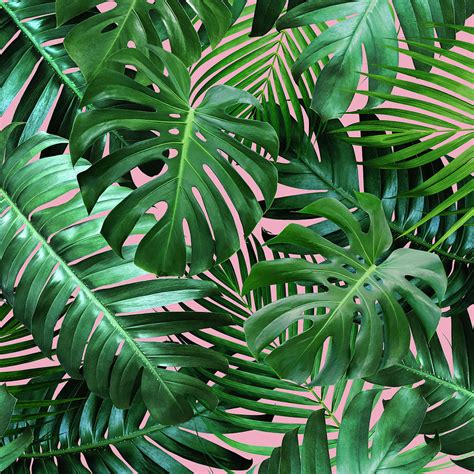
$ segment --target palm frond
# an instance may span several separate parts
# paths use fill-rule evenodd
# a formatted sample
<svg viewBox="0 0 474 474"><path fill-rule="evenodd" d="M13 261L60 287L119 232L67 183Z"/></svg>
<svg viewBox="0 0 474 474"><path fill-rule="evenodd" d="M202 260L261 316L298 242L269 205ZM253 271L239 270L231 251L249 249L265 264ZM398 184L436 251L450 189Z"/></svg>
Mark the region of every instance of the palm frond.
<svg viewBox="0 0 474 474"><path fill-rule="evenodd" d="M365 166L397 170L411 170L421 168L444 159L448 162L436 168L421 181L398 193L399 197L409 198L438 195L457 186L454 192L449 192L449 197L432 206L429 211L405 230L408 234L444 212L454 211L461 217L440 235L435 244L436 249L461 227L472 223L472 174L474 170L474 156L469 144L474 139L472 111L472 64L467 57L470 44L460 40L453 40L451 45L459 51L446 51L439 47L416 44L421 51L415 52L397 49L413 58L432 66L435 70L428 72L402 67L388 67L400 76L392 79L379 75L368 75L378 81L396 87L396 94L381 94L375 91L361 91L361 94L387 101L383 107L358 111L362 116L377 114L381 119L367 119L353 125L334 131L341 138L357 145L362 145L370 154L370 148L386 149L384 153L363 162ZM347 132L364 132L361 137L347 136ZM428 53L434 53L440 57L432 58ZM407 93L416 94L416 98L412 96L408 97Z"/></svg>
<svg viewBox="0 0 474 474"><path fill-rule="evenodd" d="M438 435L441 443L441 451L451 455L464 455L471 452L474 439L474 383L472 377L474 362L474 334L469 314L465 312L450 318L452 341L451 353L445 353L439 336L435 335L431 340L424 335L422 330L414 319L410 319L417 350L416 356L410 353L404 360L393 367L382 371L374 377L368 378L372 382L389 386L411 385L423 380L424 382L418 389L432 407L428 411L420 432L426 435ZM452 359L453 366L451 369L449 359Z"/></svg>
<svg viewBox="0 0 474 474"><path fill-rule="evenodd" d="M177 321L187 321L190 327L211 327L232 322L225 314L175 313L158 315L154 308L208 295L215 291L214 285L202 281L173 279L148 279L144 281L133 281L146 275L132 264L135 245L126 247L123 259L113 254L99 232L106 213L130 191L113 185L95 206L93 215L90 219L78 193L61 204L42 207L69 193L77 192L77 174L88 166L82 161L74 170L67 156L53 156L30 162L35 155L49 146L64 143L63 139L39 133L23 143L13 153L4 155L0 174L2 225L0 252L2 269L0 278L3 295L13 308L15 318L31 331L35 342L45 355L51 356L53 350L56 324L61 321L56 351L60 363L73 378L85 378L90 391L110 399L119 407L127 409L138 389L154 417L166 424L191 419L196 398L212 410L218 402L208 387L194 379L168 367L202 366L226 371L228 361L222 356L204 348L166 343L150 343L149 338L164 337L183 330ZM139 234L145 232L155 220L148 214L134 230ZM3 132L2 138L5 143L14 124Z"/></svg>
<svg viewBox="0 0 474 474"><path fill-rule="evenodd" d="M83 77L65 51L63 44L63 39L72 27L68 25L57 28L54 2L45 2L41 0L14 0L7 3L1 2L0 7L1 48L2 52L0 63L0 115L4 114L15 98L20 99L13 116L13 122L22 122L26 124L23 130L17 134L22 141L35 134L46 121L49 132L62 136L69 136L74 118L79 111L84 85Z"/></svg>
<svg viewBox="0 0 474 474"><path fill-rule="evenodd" d="M28 391L18 395L21 406L15 412L16 419L28 419L11 425L14 431L22 430L24 425L29 425L34 435L33 443L12 467L2 472L11 473L23 472L26 466L34 471L42 469L48 472L130 472L130 467L137 472L192 473L185 465L191 461L196 466L208 466L236 470L249 468L248 460L202 437L196 430L206 430L206 423L224 432L227 428L225 423L207 419L208 413L203 411L187 424L177 427L168 427L158 424L147 416L147 410L138 391L130 409L117 409L109 400L100 398L90 393L82 381L69 380L58 391L57 387L63 380L56 377L40 377ZM28 402L33 399L52 401L41 406ZM49 384L41 389L41 382Z"/></svg>
<svg viewBox="0 0 474 474"><path fill-rule="evenodd" d="M278 113L276 108L281 108L283 112L282 116L287 132L291 132L290 121L292 113L298 121L303 122L303 105L308 111L315 80L320 70L317 64L302 75L302 79L296 84L291 75L291 67L297 57L316 35L316 31L310 27L295 28L291 32L271 30L264 38L257 38L252 35L251 26L257 16L254 6L250 5L243 9L241 16L229 30L226 41L221 42L216 48L206 50L200 60L191 68L192 86L192 96L198 100L202 97L206 90L219 83L224 83L247 91L256 97L260 102L264 101L272 104L273 110L268 112L274 116ZM254 107L242 107L241 112L244 116L254 112ZM323 31L327 28L324 24L319 24L318 28Z"/></svg>

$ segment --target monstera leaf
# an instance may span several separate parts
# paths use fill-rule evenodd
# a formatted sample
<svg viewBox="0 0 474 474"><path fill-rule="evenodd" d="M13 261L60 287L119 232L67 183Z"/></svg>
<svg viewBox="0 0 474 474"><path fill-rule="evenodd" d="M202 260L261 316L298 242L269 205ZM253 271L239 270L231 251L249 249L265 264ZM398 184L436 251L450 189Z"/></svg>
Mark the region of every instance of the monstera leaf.
<svg viewBox="0 0 474 474"><path fill-rule="evenodd" d="M138 49L144 49L147 44L161 45L161 39L169 38L173 53L189 65L200 57L201 47L198 35L181 2L177 0L121 0L111 9L94 15L78 24L68 35L65 40L66 50L78 65L85 77L89 80L93 77L104 67L107 60L117 50L127 47L131 41ZM216 45L222 39L231 23L231 11L226 0L187 0L188 4L203 22L212 45ZM58 24L61 25L84 13L103 2L99 0L77 0L72 3L68 0L56 0ZM165 38L160 38L160 29L164 30ZM83 48L84 44L89 44L88 48Z"/></svg>
<svg viewBox="0 0 474 474"><path fill-rule="evenodd" d="M334 383L347 373L349 378L361 378L399 362L409 350L410 332L404 306L412 307L428 338L432 338L442 311L417 285L417 281L431 286L440 300L445 293L447 281L439 256L408 248L399 249L386 256L393 241L380 200L371 194L357 193L359 207L369 215L370 227L365 233L356 219L344 205L332 198L326 198L306 207L302 213L321 216L331 220L345 232L350 244L349 248L341 248L303 226L292 224L268 244L306 254L319 254L326 260L321 263L311 263L303 259L283 259L256 264L245 283L244 292L274 283L301 282L308 286L316 286L317 291L287 297L266 306L251 316L244 325L248 346L254 354L259 354L293 323L299 320L308 320L310 325L305 325L302 331L265 355L265 359L281 377L303 383L311 376L311 385L325 385ZM327 340L331 340L325 362L321 370L317 369L316 362Z"/></svg>
<svg viewBox="0 0 474 474"><path fill-rule="evenodd" d="M48 356L52 356L57 322L61 323L55 351L61 364L71 377L85 379L91 391L111 401L120 408L127 408L138 389L148 409L160 423L172 424L192 418L196 399L212 410L218 402L208 386L184 373L166 368L203 366L225 371L228 363L223 356L202 347L165 342L159 343L155 339L196 328L212 327L232 323L226 314L154 312L155 308L209 295L216 290L212 283L187 279L143 279L146 275L132 263L135 246L127 246L124 259L118 258L98 233L105 214L130 192L125 188L113 186L101 198L94 209L94 215L89 219L79 194L71 195L77 188L76 173L84 169L82 161L74 171L67 155L53 156L30 162L33 157L47 147L66 142L60 138L44 134L35 135L10 153L5 141L14 124L2 134L4 157L0 171L0 207L2 215L0 245L1 273L0 280L3 296L13 308L15 317L30 330L38 347ZM150 225L145 218L136 229L138 233L145 232ZM61 204L55 204L60 197L65 201Z"/></svg>
<svg viewBox="0 0 474 474"><path fill-rule="evenodd" d="M384 75L387 79L394 78L396 74L391 68L398 65L398 52L393 49L398 43L392 6L388 0L359 0L348 2L337 0L310 0L290 10L277 23L277 29L291 28L304 25L318 24L322 22L335 21L328 30L322 32L298 58L292 69L296 79L311 65L320 61L328 55L333 54L332 58L324 68L317 82L313 96L312 108L319 114L324 121L341 116L349 107L359 82L363 64L362 45L367 57L367 64L369 72L376 75ZM421 49L433 48L435 39L439 38L443 47L448 48L453 46L452 41L455 37L455 30L446 26L454 23L461 24L472 14L472 9L468 3L455 0L426 0L422 1L394 0L393 4L406 40L410 40L409 47L415 53ZM379 83L370 77L368 88L371 92L389 94L392 86L388 83ZM417 69L427 71L431 66L415 57L414 61ZM369 106L377 105L377 99L373 98L369 102ZM385 65L389 67L384 70L381 65Z"/></svg>
<svg viewBox="0 0 474 474"><path fill-rule="evenodd" d="M413 334L417 349L416 355L410 353L399 363L369 378L370 382L391 386L409 385L425 381L417 388L431 406L419 432L428 435L439 435L441 451L453 455L464 455L471 452L470 458L463 458L462 461L473 463L472 448L474 441L474 381L472 377L474 365L474 332L468 311L450 318L451 331L453 344L449 354L444 352L440 339L437 334L429 341L416 319L410 319Z"/></svg>
<svg viewBox="0 0 474 474"><path fill-rule="evenodd" d="M150 46L150 59L135 49L122 50L113 57L114 64L132 65L160 90L157 92L117 72L107 71L97 77L86 91L83 104L92 103L101 109L80 114L75 122L71 138L71 152L74 162L103 134L112 130L156 130L156 137L125 148L104 158L79 175L79 181L86 206L90 210L104 191L127 171L147 162L163 161L162 173L130 194L105 218L102 233L117 254L140 218L153 206L161 202L167 206L164 214L138 245L135 262L146 270L157 274L182 275L186 270L187 257L184 224L188 225L191 248L189 274L196 274L229 257L239 248L239 236L233 215L224 197L225 192L239 216L245 235L249 234L262 216L262 209L248 183L238 172L234 164L245 170L261 191L267 206L271 205L276 189L276 170L272 164L250 147L252 143L264 148L274 157L278 151L278 139L272 127L265 123L232 117L227 110L239 104L252 104L258 107L258 102L248 93L226 86L218 86L210 89L199 106L192 109L188 102L190 85L189 75L183 64L175 57L161 49ZM167 75L162 72L161 65L166 67Z"/></svg>
<svg viewBox="0 0 474 474"><path fill-rule="evenodd" d="M303 72L311 65L333 53L333 57L323 69L315 87L311 107L325 120L340 117L348 108L358 85L362 66L362 46L364 46L370 71L377 74L380 70L379 64L397 65L398 53L382 45L397 45L397 36L395 25L388 0L362 0L353 2L325 1L313 0L302 4L291 10L277 22L277 28L281 29L324 22L341 18L345 19L337 23L321 34L306 48L293 65L292 71L297 81ZM381 92L389 93L392 87L370 81L369 89Z"/></svg>
<svg viewBox="0 0 474 474"><path fill-rule="evenodd" d="M401 452L416 436L425 417L428 405L417 391L404 388L400 390L385 404L384 411L373 430L373 434L369 435L369 425L374 401L381 391L370 390L359 393L350 403L342 419L337 442L335 463L338 473L347 474L374 474L379 472L400 473L417 473L433 459L439 450L439 440L435 439L425 445ZM294 430L286 434L281 447L274 450L270 458L262 463L258 474L275 474L280 473L303 474L310 473L331 474L331 461L324 417L324 410L316 411L308 420L301 449L298 444L298 430ZM371 435L372 441L369 449L369 439Z"/></svg>

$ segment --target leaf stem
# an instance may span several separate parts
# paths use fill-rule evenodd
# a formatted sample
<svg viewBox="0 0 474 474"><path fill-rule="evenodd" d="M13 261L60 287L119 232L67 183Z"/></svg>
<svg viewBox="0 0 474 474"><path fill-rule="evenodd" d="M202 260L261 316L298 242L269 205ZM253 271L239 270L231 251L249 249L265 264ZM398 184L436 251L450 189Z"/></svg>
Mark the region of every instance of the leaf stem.
<svg viewBox="0 0 474 474"><path fill-rule="evenodd" d="M335 415L331 410L326 404L323 399L316 394L315 389L316 388L311 388L310 392L312 393L316 400L322 407L326 412L332 420L337 428L341 427L340 426L340 421L337 419Z"/></svg>

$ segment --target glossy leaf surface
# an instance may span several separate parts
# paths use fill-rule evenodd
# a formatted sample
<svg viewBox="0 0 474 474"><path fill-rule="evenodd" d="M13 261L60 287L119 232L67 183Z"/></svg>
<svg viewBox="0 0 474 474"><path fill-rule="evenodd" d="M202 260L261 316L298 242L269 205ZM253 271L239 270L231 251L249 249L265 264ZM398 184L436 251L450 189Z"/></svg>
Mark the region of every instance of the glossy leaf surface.
<svg viewBox="0 0 474 474"><path fill-rule="evenodd" d="M371 195L361 193L357 195L360 208L369 214L370 226L365 233L346 207L335 199L322 199L306 207L303 213L326 217L343 230L349 241L349 248L342 248L302 226L291 224L278 236L269 241L269 245L285 247L292 253L319 254L326 260L318 264L301 259L285 259L257 264L245 282L244 291L273 283L299 282L316 287L313 292L291 296L262 308L244 323L246 338L252 353L259 354L294 322L308 319L312 325L266 355L265 359L281 377L303 383L311 377L310 385L335 383L346 374L351 378L368 376L401 360L409 352L410 330L403 306L403 300L413 309L429 339L437 328L441 311L434 301L416 286L413 280L422 281L434 289L440 301L446 291L446 279L440 259L432 254L411 249L399 249L386 256L393 241L380 201ZM326 340L331 340L324 367L315 374L315 361ZM316 314L306 314L306 310L319 309ZM354 318L361 327L354 326Z"/></svg>
<svg viewBox="0 0 474 474"><path fill-rule="evenodd" d="M162 275L183 275L187 262L184 222L188 225L191 244L189 274L196 274L231 256L239 248L239 235L231 209L224 198L225 193L237 212L245 235L249 234L261 218L263 212L254 193L237 170L245 170L262 192L267 206L271 205L276 189L276 171L273 164L251 148L251 142L275 156L278 150L278 139L271 126L261 122L237 118L231 115L230 109L241 104L259 105L250 94L227 86L218 86L210 89L200 104L194 108L189 105L190 79L184 65L175 57L159 48L150 47L151 60L136 50L123 50L114 57L115 62L122 65L133 65L158 88L157 92L121 74L109 71L99 77L88 87L83 103L92 103L101 109L81 114L75 123L71 138L71 153L75 162L104 133L118 129L141 130L156 130L156 137L125 148L104 158L79 175L79 181L86 206L90 211L101 194L123 174L142 164L152 161L164 162L162 173L132 193L112 210L104 222L102 233L117 254L140 218L153 206L161 202L166 205L166 211L148 232L138 246L135 262L147 271ZM166 67L169 75L164 75L159 65ZM124 107L111 107L118 103Z"/></svg>

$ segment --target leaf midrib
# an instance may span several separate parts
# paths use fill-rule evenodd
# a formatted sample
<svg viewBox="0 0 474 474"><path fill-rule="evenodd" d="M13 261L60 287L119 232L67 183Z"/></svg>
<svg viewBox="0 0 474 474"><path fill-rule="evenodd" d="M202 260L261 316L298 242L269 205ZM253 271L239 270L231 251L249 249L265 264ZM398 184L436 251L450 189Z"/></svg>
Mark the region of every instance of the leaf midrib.
<svg viewBox="0 0 474 474"><path fill-rule="evenodd" d="M39 458L44 458L58 456L63 456L69 454L87 452L85 451L94 450L117 444L140 437L143 437L157 431L161 431L169 427L162 425L156 425L151 427L138 430L128 433L124 435L112 438L105 438L94 443L89 443L63 449L59 449L36 453L29 453L21 455L20 458L34 459Z"/></svg>
<svg viewBox="0 0 474 474"><path fill-rule="evenodd" d="M151 363L143 353L135 341L120 324L104 303L100 299L81 279L67 263L62 257L58 255L43 236L24 215L17 206L14 201L10 199L6 191L0 187L0 192L8 204L24 223L33 235L41 244L52 259L57 261L63 270L76 284L79 289L84 292L88 300L93 302L100 311L103 312L104 318L111 324L112 328L120 334L123 339L124 343L128 345L132 351L140 360L145 368L151 372L155 378L174 400L175 397L169 389Z"/></svg>
<svg viewBox="0 0 474 474"><path fill-rule="evenodd" d="M344 297L330 314L325 322L318 332L319 334L324 332L327 326L336 318L343 308L347 301L352 301L352 297L357 294L357 290L368 280L369 280L371 275L377 271L377 267L374 263L370 267L364 268L364 273L361 277L347 293ZM307 351L311 348L311 344L307 344L304 350L299 353L296 361L300 361Z"/></svg>
<svg viewBox="0 0 474 474"><path fill-rule="evenodd" d="M187 116L183 133L183 137L181 141L182 146L181 151L181 155L178 170L175 196L170 221L169 230L164 251L164 255L167 255L169 249L178 207L181 199L182 187L182 183L185 171L185 167L188 160L188 155L194 123L195 111L192 107L189 107L188 114Z"/></svg>
<svg viewBox="0 0 474 474"><path fill-rule="evenodd" d="M36 50L39 55L44 58L44 59L63 83L68 86L75 95L82 101L83 96L76 84L63 73L57 65L51 55L46 51L25 26L26 25L17 18L15 12L8 7L8 3L2 3L0 5L10 17L17 27L27 38Z"/></svg>
<svg viewBox="0 0 474 474"><path fill-rule="evenodd" d="M118 39L126 25L132 12L135 13L135 9L137 0L133 0L130 4L124 18L122 23L116 30L115 37L102 59L99 63L95 69L94 77L97 73L99 71L104 63L108 58L112 50L116 44Z"/></svg>
<svg viewBox="0 0 474 474"><path fill-rule="evenodd" d="M393 365L405 371L413 373L421 377L425 380L428 380L434 383L445 386L452 390L461 394L469 398L474 397L474 393L467 388L456 384L440 377L427 371L423 370L423 368L414 368L402 363L397 363Z"/></svg>

